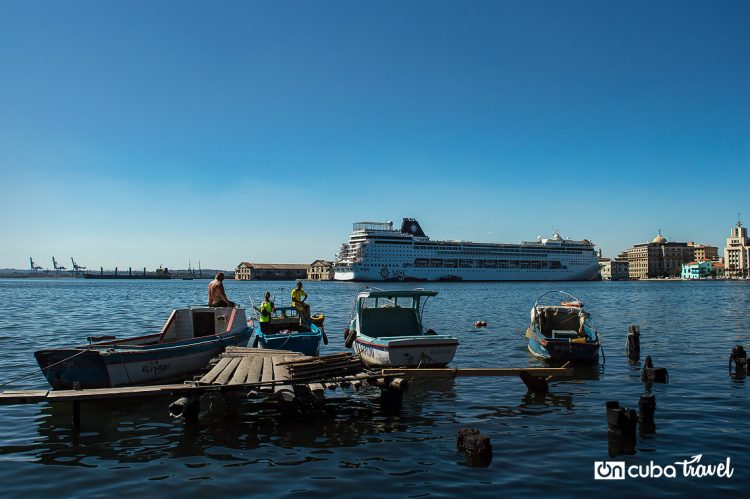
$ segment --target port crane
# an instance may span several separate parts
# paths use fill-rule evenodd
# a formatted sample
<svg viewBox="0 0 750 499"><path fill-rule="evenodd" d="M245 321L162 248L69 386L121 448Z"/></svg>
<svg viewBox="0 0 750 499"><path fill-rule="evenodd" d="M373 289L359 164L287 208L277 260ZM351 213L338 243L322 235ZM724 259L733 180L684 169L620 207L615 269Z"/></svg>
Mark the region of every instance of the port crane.
<svg viewBox="0 0 750 499"><path fill-rule="evenodd" d="M71 259L71 260L73 267L74 272L77 272L88 269L86 268L88 267L78 265L74 260L72 256Z"/></svg>
<svg viewBox="0 0 750 499"><path fill-rule="evenodd" d="M30 265L32 272L42 270L42 267L35 264L34 260L33 262L33 257L31 257L29 258L30 262Z"/></svg>
<svg viewBox="0 0 750 499"><path fill-rule="evenodd" d="M55 257L53 256L52 258L54 270L59 272L62 271L67 270L66 267L57 264Z"/></svg>

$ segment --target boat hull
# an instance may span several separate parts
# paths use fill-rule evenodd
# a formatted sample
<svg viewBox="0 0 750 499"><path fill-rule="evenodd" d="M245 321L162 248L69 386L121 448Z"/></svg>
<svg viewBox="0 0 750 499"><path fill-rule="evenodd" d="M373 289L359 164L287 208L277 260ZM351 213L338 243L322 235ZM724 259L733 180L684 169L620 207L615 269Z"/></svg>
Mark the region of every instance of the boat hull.
<svg viewBox="0 0 750 499"><path fill-rule="evenodd" d="M341 281L361 281L365 282L374 281L564 281L591 280L595 278L599 271L598 262L594 261L590 265L560 269L505 269L463 268L451 269L413 268L395 270L374 268L370 265L365 269L363 265L339 266L335 268L334 279Z"/></svg>
<svg viewBox="0 0 750 499"><path fill-rule="evenodd" d="M546 338L537 331L530 331L528 342L528 350L535 356L542 359L557 363L567 362L584 363L593 363L598 359L600 344L598 341L594 342L578 343L567 340L555 340Z"/></svg>
<svg viewBox="0 0 750 499"><path fill-rule="evenodd" d="M381 367L443 367L453 360L458 346L458 341L455 337L439 335L404 337L376 338L361 335L356 338L353 345L355 351L366 365Z"/></svg>
<svg viewBox="0 0 750 499"><path fill-rule="evenodd" d="M318 356L320 351L320 345L322 338L322 334L318 328L313 326L316 330L310 331L273 334L268 335L261 333L259 327L255 332L255 336L253 342L253 346L263 349L286 350L292 352L296 352L311 356Z"/></svg>
<svg viewBox="0 0 750 499"><path fill-rule="evenodd" d="M50 385L55 389L73 389L76 383L82 388L100 388L147 384L152 384L178 379L190 373L195 372L207 366L210 360L224 350L226 346L246 346L252 331L247 328L236 332L208 336L138 348L130 346L112 346L92 349L78 348L43 350L35 352L35 357Z"/></svg>

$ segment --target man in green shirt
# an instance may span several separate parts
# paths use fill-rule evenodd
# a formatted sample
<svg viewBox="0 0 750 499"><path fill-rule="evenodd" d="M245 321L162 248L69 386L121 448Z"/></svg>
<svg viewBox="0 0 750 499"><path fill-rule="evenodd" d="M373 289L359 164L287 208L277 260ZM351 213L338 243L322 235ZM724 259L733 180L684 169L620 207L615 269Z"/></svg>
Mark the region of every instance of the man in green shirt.
<svg viewBox="0 0 750 499"><path fill-rule="evenodd" d="M270 299L270 292L265 292L264 299L260 306L259 310L259 315L260 329L262 333L266 334L270 334L270 322L271 316L275 308L274 303Z"/></svg>

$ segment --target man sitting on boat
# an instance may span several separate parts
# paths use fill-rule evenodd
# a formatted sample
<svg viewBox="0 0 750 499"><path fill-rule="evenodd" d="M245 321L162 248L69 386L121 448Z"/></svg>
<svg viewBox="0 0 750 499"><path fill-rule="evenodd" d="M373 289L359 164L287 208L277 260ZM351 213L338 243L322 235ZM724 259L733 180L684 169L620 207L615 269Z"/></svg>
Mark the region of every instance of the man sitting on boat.
<svg viewBox="0 0 750 499"><path fill-rule="evenodd" d="M295 289L291 293L292 306L297 310L300 316L300 320L309 323L310 321L309 305L305 303L307 297L307 293L302 289L302 282L298 281Z"/></svg>
<svg viewBox="0 0 750 499"><path fill-rule="evenodd" d="M226 295L222 281L223 281L225 276L223 272L218 272L216 275L214 280L209 283L208 288L208 305L211 307L234 307L235 303L229 300Z"/></svg>
<svg viewBox="0 0 750 499"><path fill-rule="evenodd" d="M266 334L270 334L270 320L275 307L274 303L270 299L270 292L265 292L264 299L259 308L257 308L259 315L260 329L262 333Z"/></svg>

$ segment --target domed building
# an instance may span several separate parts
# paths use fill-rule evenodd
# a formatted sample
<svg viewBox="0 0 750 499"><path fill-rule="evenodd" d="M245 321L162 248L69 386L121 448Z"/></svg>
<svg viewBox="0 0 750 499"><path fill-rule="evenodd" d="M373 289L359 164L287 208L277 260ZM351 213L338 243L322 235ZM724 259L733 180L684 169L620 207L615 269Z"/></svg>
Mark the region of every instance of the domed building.
<svg viewBox="0 0 750 499"><path fill-rule="evenodd" d="M663 236L659 230L656 236L649 242L635 245L621 254L619 258L628 259L628 270L630 279L639 279L669 277L680 277L682 264L693 261L695 254L695 248L685 242L670 242Z"/></svg>
<svg viewBox="0 0 750 499"><path fill-rule="evenodd" d="M667 242L666 238L663 237L660 230L659 229L658 235L652 240L652 244L663 244L667 243Z"/></svg>

